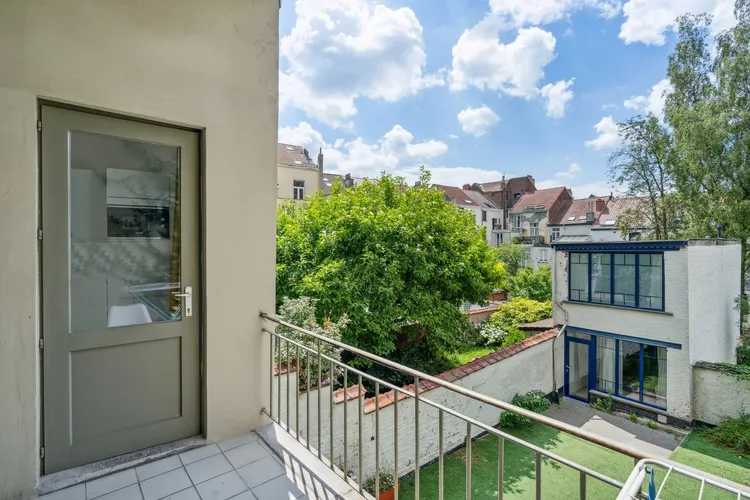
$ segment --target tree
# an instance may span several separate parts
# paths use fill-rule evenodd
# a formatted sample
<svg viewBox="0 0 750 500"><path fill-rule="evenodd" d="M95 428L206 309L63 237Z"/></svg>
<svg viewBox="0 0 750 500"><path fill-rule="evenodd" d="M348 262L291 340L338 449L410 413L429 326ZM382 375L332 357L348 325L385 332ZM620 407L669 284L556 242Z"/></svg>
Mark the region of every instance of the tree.
<svg viewBox="0 0 750 500"><path fill-rule="evenodd" d="M655 239L667 239L677 237L677 205L674 193L674 157L672 136L652 113L645 117L638 116L618 125L619 134L622 139L622 145L609 157L608 164L610 180L624 187L626 196L640 198L642 202L626 212L618 222L626 235L632 227L646 227L650 229L649 236Z"/></svg>
<svg viewBox="0 0 750 500"><path fill-rule="evenodd" d="M409 188L401 178L384 174L378 179L345 190L339 182L332 187L331 196L325 197L319 192L303 207L281 206L277 215L277 303L284 297L310 297L317 300L317 322L328 316L333 322L347 314L349 321L341 333L344 342L379 355L397 355L396 349L418 351L423 358L438 357L452 349L460 332L465 328L466 319L459 306L464 302L483 303L490 296L499 279L494 251L487 243L484 232L476 226L473 216L447 202L442 191L429 185L429 173L423 169L419 185Z"/></svg>
<svg viewBox="0 0 750 500"><path fill-rule="evenodd" d="M508 278L507 292L510 298L520 297L542 302L551 300L552 294L552 275L550 266L541 266L537 271L530 268L523 268L514 276Z"/></svg>
<svg viewBox="0 0 750 500"><path fill-rule="evenodd" d="M678 43L669 58L668 75L673 89L666 98L666 118L674 133L674 143L677 156L675 175L676 188L685 211L685 235L693 237L717 236L719 224L725 236L740 239L742 246L743 264L742 283L748 267L748 239L750 235L750 0L736 0L734 13L738 21L736 26L717 35L713 57L709 39L710 15L688 15L678 18Z"/></svg>
<svg viewBox="0 0 750 500"><path fill-rule="evenodd" d="M510 242L499 245L496 249L498 260L504 264L504 269L508 276L512 276L516 274L526 259L526 255L524 247L516 243Z"/></svg>

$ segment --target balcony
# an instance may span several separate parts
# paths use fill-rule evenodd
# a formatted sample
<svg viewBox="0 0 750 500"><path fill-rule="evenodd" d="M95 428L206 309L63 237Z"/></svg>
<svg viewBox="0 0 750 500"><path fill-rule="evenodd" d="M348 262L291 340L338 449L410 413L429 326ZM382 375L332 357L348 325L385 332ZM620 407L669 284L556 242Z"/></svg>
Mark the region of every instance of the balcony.
<svg viewBox="0 0 750 500"><path fill-rule="evenodd" d="M537 236L515 236L513 239L514 243L520 244L531 245L535 245L544 244L544 236L539 235Z"/></svg>

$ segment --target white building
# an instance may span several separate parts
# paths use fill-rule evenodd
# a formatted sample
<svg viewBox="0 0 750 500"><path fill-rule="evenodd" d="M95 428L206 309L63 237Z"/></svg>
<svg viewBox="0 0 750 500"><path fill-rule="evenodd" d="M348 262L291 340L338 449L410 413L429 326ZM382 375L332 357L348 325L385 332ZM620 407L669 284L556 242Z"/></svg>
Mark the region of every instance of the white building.
<svg viewBox="0 0 750 500"><path fill-rule="evenodd" d="M301 202L307 199L321 189L322 179L323 156L322 151L318 154L317 164L313 161L308 150L300 146L280 143L277 146L277 202L281 203L288 200L292 200L296 202Z"/></svg>
<svg viewBox="0 0 750 500"><path fill-rule="evenodd" d="M735 298L740 294L740 242L725 240L690 240L686 241L657 241L554 244L553 287L553 320L565 333L565 396L586 401L609 394L616 403L659 417L663 421L668 417L684 423L693 421L693 365L700 361L718 363L735 361L735 350L739 340L739 314L734 305Z"/></svg>
<svg viewBox="0 0 750 500"><path fill-rule="evenodd" d="M469 185L465 185L463 189L452 186L435 185L444 191L446 198L463 210L468 210L474 213L477 226L485 228L487 241L491 245L496 247L502 243L506 242L503 238L503 233L507 234L503 225L503 210L488 198L479 192L470 190Z"/></svg>
<svg viewBox="0 0 750 500"><path fill-rule="evenodd" d="M564 187L555 188L543 189L523 194L514 205L510 213L511 232L513 241L523 245L526 251L526 264L536 269L541 265L548 265L553 251L549 248L550 236L548 226L549 222L565 211L566 204L572 200L572 194L570 190Z"/></svg>

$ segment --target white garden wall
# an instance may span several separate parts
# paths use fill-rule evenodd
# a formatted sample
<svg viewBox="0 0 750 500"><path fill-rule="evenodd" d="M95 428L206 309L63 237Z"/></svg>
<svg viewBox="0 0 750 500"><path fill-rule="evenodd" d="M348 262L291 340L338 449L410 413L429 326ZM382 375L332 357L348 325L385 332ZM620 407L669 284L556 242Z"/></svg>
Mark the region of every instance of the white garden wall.
<svg viewBox="0 0 750 500"><path fill-rule="evenodd" d="M717 367L709 363L700 362L693 368L694 402L693 407L694 411L693 418L698 421L714 425L719 424L723 419L736 417L743 413L750 412L750 381L744 380L739 380L735 377L724 373Z"/></svg>
<svg viewBox="0 0 750 500"><path fill-rule="evenodd" d="M553 392L552 361L552 346L556 330L534 336L523 342L445 373L439 377L503 401L510 401L515 394L538 390L548 393ZM364 480L375 475L376 425L375 399L361 401L357 399L356 378L350 374L349 381L356 385L349 390L349 403L343 405L343 389L334 392L333 424L334 462L344 470L344 415L346 406L346 429L348 454L346 467L353 478L358 479L358 440L359 433L358 412L362 407L362 455ZM444 388L423 383L421 397L439 404L489 425L498 425L501 411L493 407L456 394ZM413 398L405 398L398 401L398 436L399 476L413 472L415 465L415 402ZM318 448L318 397L320 396L321 433L322 441L320 448L324 456L330 456L330 388L325 387L310 392L310 443L312 448ZM380 466L382 472L392 472L394 463L394 407L391 392L380 396L379 428ZM438 410L423 402L419 402L419 425L420 463L424 465L438 457ZM461 445L466 438L466 422L446 414L444 422L444 449L448 451ZM299 396L299 423L300 437L307 439L307 394L303 393ZM560 338L555 344L556 384L561 387L563 381L563 342ZM293 399L297 373L291 372L290 427L296 434L296 404ZM280 377L281 387L281 419L286 422L286 374ZM277 378L274 382L274 412L277 408ZM479 434L482 430L474 427L473 434Z"/></svg>

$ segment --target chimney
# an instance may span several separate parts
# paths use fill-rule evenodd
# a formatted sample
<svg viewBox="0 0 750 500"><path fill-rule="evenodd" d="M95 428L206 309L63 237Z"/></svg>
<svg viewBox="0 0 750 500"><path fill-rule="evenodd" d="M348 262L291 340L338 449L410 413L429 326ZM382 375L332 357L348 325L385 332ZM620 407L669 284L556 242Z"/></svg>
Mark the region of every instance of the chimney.
<svg viewBox="0 0 750 500"><path fill-rule="evenodd" d="M348 173L344 176L344 181L343 183L345 188L349 188L353 187L354 183L351 177L351 175L352 174Z"/></svg>
<svg viewBox="0 0 750 500"><path fill-rule="evenodd" d="M464 190L470 190L471 186L470 184L464 184L463 187Z"/></svg>
<svg viewBox="0 0 750 500"><path fill-rule="evenodd" d="M606 204L605 200L601 198L598 198L595 203L595 209L597 212L601 212L604 208Z"/></svg>
<svg viewBox="0 0 750 500"><path fill-rule="evenodd" d="M318 171L318 189L322 191L324 184L324 178L323 180L324 172L324 157L322 151L322 146L319 151L317 160L319 173Z"/></svg>
<svg viewBox="0 0 750 500"><path fill-rule="evenodd" d="M595 216L593 209L594 211L594 203L590 201L588 203L587 209L588 208L586 215L586 222L594 222Z"/></svg>
<svg viewBox="0 0 750 500"><path fill-rule="evenodd" d="M419 180L415 181L415 182L414 186L417 187L422 185L422 181Z"/></svg>

